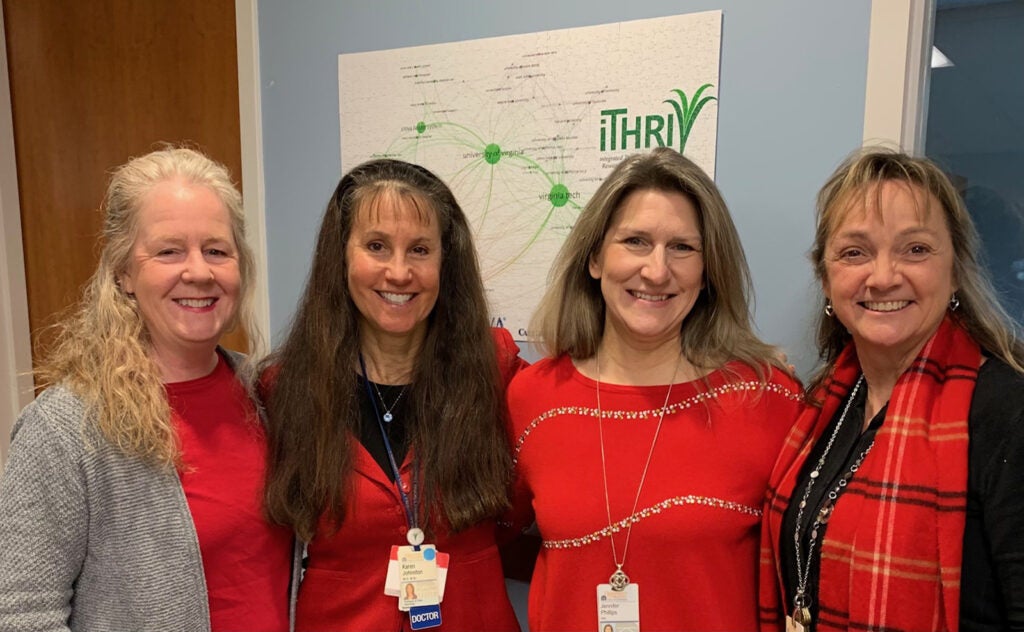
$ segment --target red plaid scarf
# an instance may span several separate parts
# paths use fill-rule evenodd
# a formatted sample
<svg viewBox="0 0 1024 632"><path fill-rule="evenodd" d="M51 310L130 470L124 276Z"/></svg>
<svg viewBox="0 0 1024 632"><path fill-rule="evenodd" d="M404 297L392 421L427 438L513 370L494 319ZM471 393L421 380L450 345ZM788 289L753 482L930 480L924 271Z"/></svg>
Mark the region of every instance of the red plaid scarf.
<svg viewBox="0 0 1024 632"><path fill-rule="evenodd" d="M959 621L960 577L967 485L968 431L967 420L980 362L980 347L948 316L894 387L882 427L878 430L873 448L839 500L829 520L821 546L817 630L958 630ZM763 630L780 629L782 614L790 614L792 604L780 604L782 582L779 573L778 544L780 537L793 537L780 532L783 513L794 494L796 480L814 442L818 440L860 375L859 362L852 344L839 355L833 373L814 396L823 406L806 408L789 434L773 472L766 502L761 552L760 611Z"/></svg>

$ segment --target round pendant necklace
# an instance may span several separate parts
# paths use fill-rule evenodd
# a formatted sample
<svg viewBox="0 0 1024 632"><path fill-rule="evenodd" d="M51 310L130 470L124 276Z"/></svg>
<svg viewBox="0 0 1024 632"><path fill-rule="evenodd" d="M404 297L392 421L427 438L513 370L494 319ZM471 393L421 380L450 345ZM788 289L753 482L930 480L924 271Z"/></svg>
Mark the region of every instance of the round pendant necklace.
<svg viewBox="0 0 1024 632"><path fill-rule="evenodd" d="M630 582L629 576L622 570L625 563L633 522L629 521L626 531L626 535L621 563L618 557L615 542L613 524L611 516L606 461L603 432L603 418L600 395L601 376L599 351L594 354L597 367L596 394L599 425L600 449L602 469L603 487L609 531L609 537L616 569L609 578L609 585L616 591L624 591ZM679 364L678 359L675 364L666 395L660 413L659 419L638 486L630 516L635 515L639 499L646 477L656 443L663 423Z"/></svg>
<svg viewBox="0 0 1024 632"><path fill-rule="evenodd" d="M384 410L384 414L382 416L383 421L389 423L394 419L392 412L402 398L408 385L403 385L397 396L390 406L387 405L376 382L370 382L372 383L377 396Z"/></svg>
<svg viewBox="0 0 1024 632"><path fill-rule="evenodd" d="M406 535L408 543L416 548L423 543L425 536L423 530L419 528L417 523L418 489L416 469L412 467L411 497L406 493L406 489L402 482L401 472L393 451L383 421L391 421L392 416L389 409L385 416L380 415L377 405L370 390L370 383L376 389L377 384L370 381L363 356L361 351L358 356L365 389L375 414L378 426L397 490L400 496L403 508L406 515L408 529ZM402 391L392 405L393 409L404 392L407 385L402 387ZM383 400L378 389L377 394L383 406Z"/></svg>

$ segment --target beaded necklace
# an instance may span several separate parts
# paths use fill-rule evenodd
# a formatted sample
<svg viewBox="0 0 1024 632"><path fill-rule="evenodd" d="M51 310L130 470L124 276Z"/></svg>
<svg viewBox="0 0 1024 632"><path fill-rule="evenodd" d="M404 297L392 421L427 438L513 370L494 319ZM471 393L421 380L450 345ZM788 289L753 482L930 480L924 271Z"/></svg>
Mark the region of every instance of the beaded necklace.
<svg viewBox="0 0 1024 632"><path fill-rule="evenodd" d="M809 526L810 530L807 547L807 560L801 561L800 531L803 517L811 491L823 468L830 452L852 404L856 398L864 379L862 374L858 379L833 430L824 450L810 474L801 500L799 504L794 531L794 552L796 560L797 582L797 589L793 599L792 620L801 630L811 625L810 599L807 593L807 588L812 561L820 530L828 521L834 508L839 495L857 471L874 444L874 440L863 450L848 470L840 478L836 485L828 493L813 521Z"/></svg>

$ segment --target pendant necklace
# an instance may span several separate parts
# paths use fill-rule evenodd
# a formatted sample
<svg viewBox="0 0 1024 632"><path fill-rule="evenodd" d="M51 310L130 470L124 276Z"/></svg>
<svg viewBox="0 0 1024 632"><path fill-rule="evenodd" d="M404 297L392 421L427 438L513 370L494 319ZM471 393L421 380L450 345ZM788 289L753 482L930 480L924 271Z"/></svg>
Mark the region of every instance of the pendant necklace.
<svg viewBox="0 0 1024 632"><path fill-rule="evenodd" d="M384 410L384 414L382 416L383 421L389 423L394 419L392 412L402 398L408 385L403 385L398 395L390 406L387 405L376 382L370 382L372 383L377 396ZM370 381L368 376L366 381Z"/></svg>
<svg viewBox="0 0 1024 632"><path fill-rule="evenodd" d="M406 491L402 481L400 469L383 423L385 421L390 421L386 415L381 415L379 410L370 390L370 382L363 356L360 351L358 358L363 375L367 393L374 410L378 425L397 489L399 493L406 516L408 528L406 534L408 543L416 548L424 542L425 535L422 529L418 527L417 521L418 503L418 484L415 466L413 468L411 497ZM391 408L398 402L397 398Z"/></svg>
<svg viewBox="0 0 1024 632"><path fill-rule="evenodd" d="M857 471L874 444L874 439L861 453L846 473L841 476L837 484L828 493L809 527L810 531L808 538L807 559L802 562L800 537L802 520L812 488L820 475L829 454L851 406L856 397L865 378L861 375L852 390L841 414L833 430L822 454L811 472L798 508L794 533L794 542L797 576L797 588L793 600L793 611L789 619L793 625L786 628L802 631L811 625L810 597L806 594L814 549L819 535L819 530L828 522L839 495Z"/></svg>
<svg viewBox="0 0 1024 632"><path fill-rule="evenodd" d="M625 563L632 527L634 522L631 518L635 513L655 447L665 416L674 381L678 372L679 360L676 361L656 428L643 470L629 518L621 563L619 559L615 543L613 523L611 516L606 461L603 432L603 416L601 406L600 392L601 376L599 350L594 354L597 365L596 394L599 423L599 430L603 485L610 540L613 555L613 559L616 569L609 578L609 585L616 591L624 591L631 581L628 576L622 569Z"/></svg>

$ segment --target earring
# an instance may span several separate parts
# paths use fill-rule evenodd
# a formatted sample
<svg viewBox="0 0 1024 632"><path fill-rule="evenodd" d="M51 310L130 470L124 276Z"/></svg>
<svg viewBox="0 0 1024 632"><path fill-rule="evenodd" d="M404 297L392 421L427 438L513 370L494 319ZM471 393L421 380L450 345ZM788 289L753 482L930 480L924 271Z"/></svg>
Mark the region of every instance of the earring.
<svg viewBox="0 0 1024 632"><path fill-rule="evenodd" d="M127 291L123 288L120 279L116 279L115 283L117 287L124 295L127 299L131 300L135 300L135 293Z"/></svg>
<svg viewBox="0 0 1024 632"><path fill-rule="evenodd" d="M949 308L951 312L955 312L960 306L960 301L954 292L949 302Z"/></svg>
<svg viewBox="0 0 1024 632"><path fill-rule="evenodd" d="M825 315L829 317L833 317L835 312L832 303L830 299L826 299L824 310Z"/></svg>

